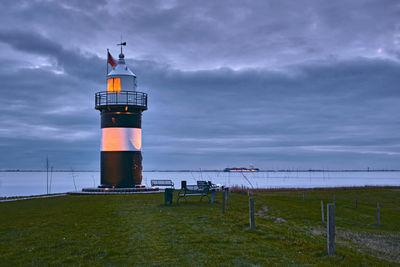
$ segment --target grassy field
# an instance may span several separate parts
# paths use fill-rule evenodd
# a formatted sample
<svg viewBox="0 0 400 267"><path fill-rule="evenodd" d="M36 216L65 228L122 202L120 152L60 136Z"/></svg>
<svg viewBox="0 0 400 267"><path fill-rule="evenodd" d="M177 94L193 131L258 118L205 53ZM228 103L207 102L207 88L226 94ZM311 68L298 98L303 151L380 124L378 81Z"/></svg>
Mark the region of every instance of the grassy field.
<svg viewBox="0 0 400 267"><path fill-rule="evenodd" d="M234 265L238 266L278 264L315 265L400 265L400 188L372 189L346 189L291 191L256 191L251 193L255 200L256 230L249 230L248 205L248 195L244 192L231 193L227 203L226 215L221 215L221 192L217 196L216 203L199 202L199 197L191 197L187 204L163 206L163 194L123 195L71 196L0 203L0 266L31 265L173 265ZM326 227L321 221L320 200L330 204L336 194L336 256L328 256L326 252ZM381 225L376 225L376 206L378 200L381 204ZM358 210L354 206L354 198L358 198ZM307 193L304 201L302 192Z"/></svg>

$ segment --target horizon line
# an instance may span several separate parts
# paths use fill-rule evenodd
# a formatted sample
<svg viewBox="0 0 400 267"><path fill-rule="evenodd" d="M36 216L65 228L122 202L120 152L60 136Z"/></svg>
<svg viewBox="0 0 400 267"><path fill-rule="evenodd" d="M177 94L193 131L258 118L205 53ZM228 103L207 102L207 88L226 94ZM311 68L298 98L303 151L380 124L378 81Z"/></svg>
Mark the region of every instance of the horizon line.
<svg viewBox="0 0 400 267"><path fill-rule="evenodd" d="M400 171L400 169L387 169L381 168L383 169L295 169L297 170L291 169L261 169L258 171L243 171L247 173L262 172L371 172L394 171ZM172 170L161 170L154 169L152 170L143 170L143 172L226 172L222 169L207 169L203 170L199 169L193 170L188 169ZM0 169L0 172L51 172L51 170L41 169ZM78 170L72 169L53 169L52 172L100 172L100 170L82 170L76 169ZM232 173L238 172L242 172L242 171L227 171L228 172L234 172Z"/></svg>

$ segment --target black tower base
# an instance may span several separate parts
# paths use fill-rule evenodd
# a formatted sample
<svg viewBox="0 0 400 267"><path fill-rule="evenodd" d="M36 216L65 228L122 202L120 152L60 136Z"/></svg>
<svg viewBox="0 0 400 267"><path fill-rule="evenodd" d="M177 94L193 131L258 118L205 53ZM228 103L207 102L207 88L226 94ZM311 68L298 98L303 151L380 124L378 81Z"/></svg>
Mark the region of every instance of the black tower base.
<svg viewBox="0 0 400 267"><path fill-rule="evenodd" d="M142 178L142 157L140 151L101 151L101 183L100 188L108 187L125 188L131 188L141 184Z"/></svg>

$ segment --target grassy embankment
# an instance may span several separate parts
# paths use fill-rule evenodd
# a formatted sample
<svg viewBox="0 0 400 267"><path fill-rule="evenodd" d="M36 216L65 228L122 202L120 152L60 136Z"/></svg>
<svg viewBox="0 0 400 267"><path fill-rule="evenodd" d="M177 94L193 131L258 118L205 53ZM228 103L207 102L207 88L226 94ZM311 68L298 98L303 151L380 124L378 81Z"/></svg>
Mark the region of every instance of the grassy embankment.
<svg viewBox="0 0 400 267"><path fill-rule="evenodd" d="M375 265L400 264L400 189L363 189L337 190L306 190L306 201L302 197L302 191L284 191L254 192L257 230L248 229L248 195L241 193L231 193L227 203L226 215L221 215L221 197L219 193L215 204L199 202L197 197L191 197L187 204L163 206L163 194L155 194L108 196L69 196L54 198L25 200L0 204L0 262L2 266L25 265L115 265L148 264L159 265L169 264L180 265L243 265L277 263L281 264L356 265L362 264ZM327 256L326 251L325 225L321 222L320 199L324 200L325 211L327 202L331 202L335 193L336 199L337 248L335 256ZM381 225L376 224L376 204L379 200L381 204ZM358 198L358 210L354 208L354 198Z"/></svg>

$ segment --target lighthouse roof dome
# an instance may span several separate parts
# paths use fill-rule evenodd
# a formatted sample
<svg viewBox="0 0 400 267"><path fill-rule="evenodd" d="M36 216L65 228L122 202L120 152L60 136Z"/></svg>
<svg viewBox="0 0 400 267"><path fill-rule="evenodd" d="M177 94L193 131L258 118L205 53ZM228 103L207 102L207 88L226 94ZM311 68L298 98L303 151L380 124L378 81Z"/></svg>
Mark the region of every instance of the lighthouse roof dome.
<svg viewBox="0 0 400 267"><path fill-rule="evenodd" d="M119 58L117 63L118 65L107 75L110 76L131 76L136 77L136 76L128 67L125 62L124 55L121 53L119 56Z"/></svg>

